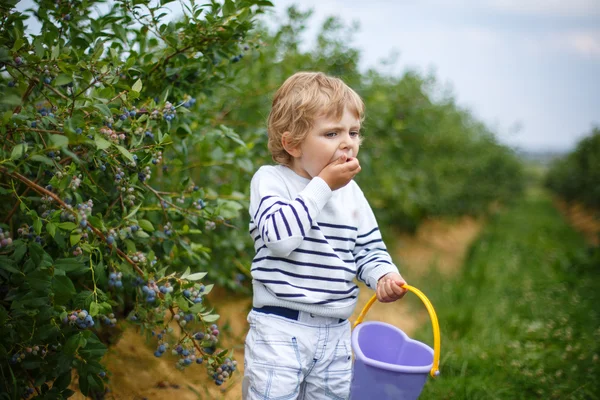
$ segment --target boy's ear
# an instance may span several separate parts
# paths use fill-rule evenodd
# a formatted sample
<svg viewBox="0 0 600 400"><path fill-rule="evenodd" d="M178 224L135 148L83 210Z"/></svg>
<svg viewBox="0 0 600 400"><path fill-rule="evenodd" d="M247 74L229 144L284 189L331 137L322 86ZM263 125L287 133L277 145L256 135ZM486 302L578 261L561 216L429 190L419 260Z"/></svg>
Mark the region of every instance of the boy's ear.
<svg viewBox="0 0 600 400"><path fill-rule="evenodd" d="M301 156L301 150L299 145L292 146L290 143L291 143L291 132L287 131L283 133L281 141L283 147L291 156L296 158Z"/></svg>

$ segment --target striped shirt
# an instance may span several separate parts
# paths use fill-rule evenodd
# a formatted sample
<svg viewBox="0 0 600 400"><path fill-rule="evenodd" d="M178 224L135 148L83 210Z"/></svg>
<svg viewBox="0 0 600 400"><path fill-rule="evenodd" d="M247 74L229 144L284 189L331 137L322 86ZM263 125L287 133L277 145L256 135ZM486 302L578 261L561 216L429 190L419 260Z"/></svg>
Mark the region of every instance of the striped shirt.
<svg viewBox="0 0 600 400"><path fill-rule="evenodd" d="M255 174L251 182L250 219L249 231L253 238L256 252L251 269L254 293L253 302L254 307L279 306L330 317L347 318L351 315L356 305L359 290L354 281L355 277L374 290L380 277L390 272L398 272L384 244L374 215L362 191L354 181L335 191L331 190L325 181L318 177L308 179L300 176L286 166L262 166Z"/></svg>

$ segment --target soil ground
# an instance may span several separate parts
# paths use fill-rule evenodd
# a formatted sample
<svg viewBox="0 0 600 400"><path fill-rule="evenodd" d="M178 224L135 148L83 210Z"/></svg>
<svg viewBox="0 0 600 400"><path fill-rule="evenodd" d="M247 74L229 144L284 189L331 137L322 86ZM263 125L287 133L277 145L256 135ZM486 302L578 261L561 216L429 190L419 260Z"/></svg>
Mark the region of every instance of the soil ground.
<svg viewBox="0 0 600 400"><path fill-rule="evenodd" d="M105 398L123 400L161 399L192 400L207 399L239 400L241 396L241 383L243 375L244 338L248 328L246 316L251 306L251 299L247 297L237 297L214 290L210 296L218 299L220 319L219 326L226 326L223 346L234 349L236 359L240 368L233 378L222 387L217 387L209 380L204 367L191 366L182 372L174 369L174 359L169 356L158 358L153 357L154 348L146 345L143 337L133 329L126 329L117 344L110 347L104 361L110 373L110 391ZM403 275L410 284L410 278L419 276L432 267L445 274L450 274L461 266L466 252L482 227L481 221L465 217L451 222L436 220L425 221L414 235L398 234L389 247L397 249L395 260L400 266ZM409 335L421 325L430 321L423 306L416 301L402 301L386 304L375 303L364 320L377 320L397 326ZM355 320L359 312L374 293L363 285L356 310L350 321ZM83 395L79 394L72 397L77 400L84 399Z"/></svg>

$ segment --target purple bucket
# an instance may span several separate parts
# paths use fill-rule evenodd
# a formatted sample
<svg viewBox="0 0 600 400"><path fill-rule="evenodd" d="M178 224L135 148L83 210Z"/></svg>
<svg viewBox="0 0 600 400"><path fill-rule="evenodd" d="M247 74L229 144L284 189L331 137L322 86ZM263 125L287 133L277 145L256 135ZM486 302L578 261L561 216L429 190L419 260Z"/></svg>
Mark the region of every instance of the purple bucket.
<svg viewBox="0 0 600 400"><path fill-rule="evenodd" d="M355 357L350 399L355 400L414 400L418 398L433 366L434 352L432 348L421 342L409 338L403 331L396 327L382 322L366 322L357 326L352 333L352 347Z"/></svg>

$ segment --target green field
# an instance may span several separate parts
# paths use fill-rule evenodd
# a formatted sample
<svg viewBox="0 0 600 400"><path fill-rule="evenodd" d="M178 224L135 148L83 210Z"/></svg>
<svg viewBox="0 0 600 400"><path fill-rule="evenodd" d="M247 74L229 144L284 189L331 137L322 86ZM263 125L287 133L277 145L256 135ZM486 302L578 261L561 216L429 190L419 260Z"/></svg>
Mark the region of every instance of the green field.
<svg viewBox="0 0 600 400"><path fill-rule="evenodd" d="M522 201L492 217L481 235L471 248L462 270L450 279L433 273L414 283L426 293L436 308L442 333L441 376L428 381L420 399L600 399L600 255L598 250L589 250L583 238L570 227L554 207L548 195L540 191L532 191ZM415 338L432 344L431 326L424 326Z"/></svg>

